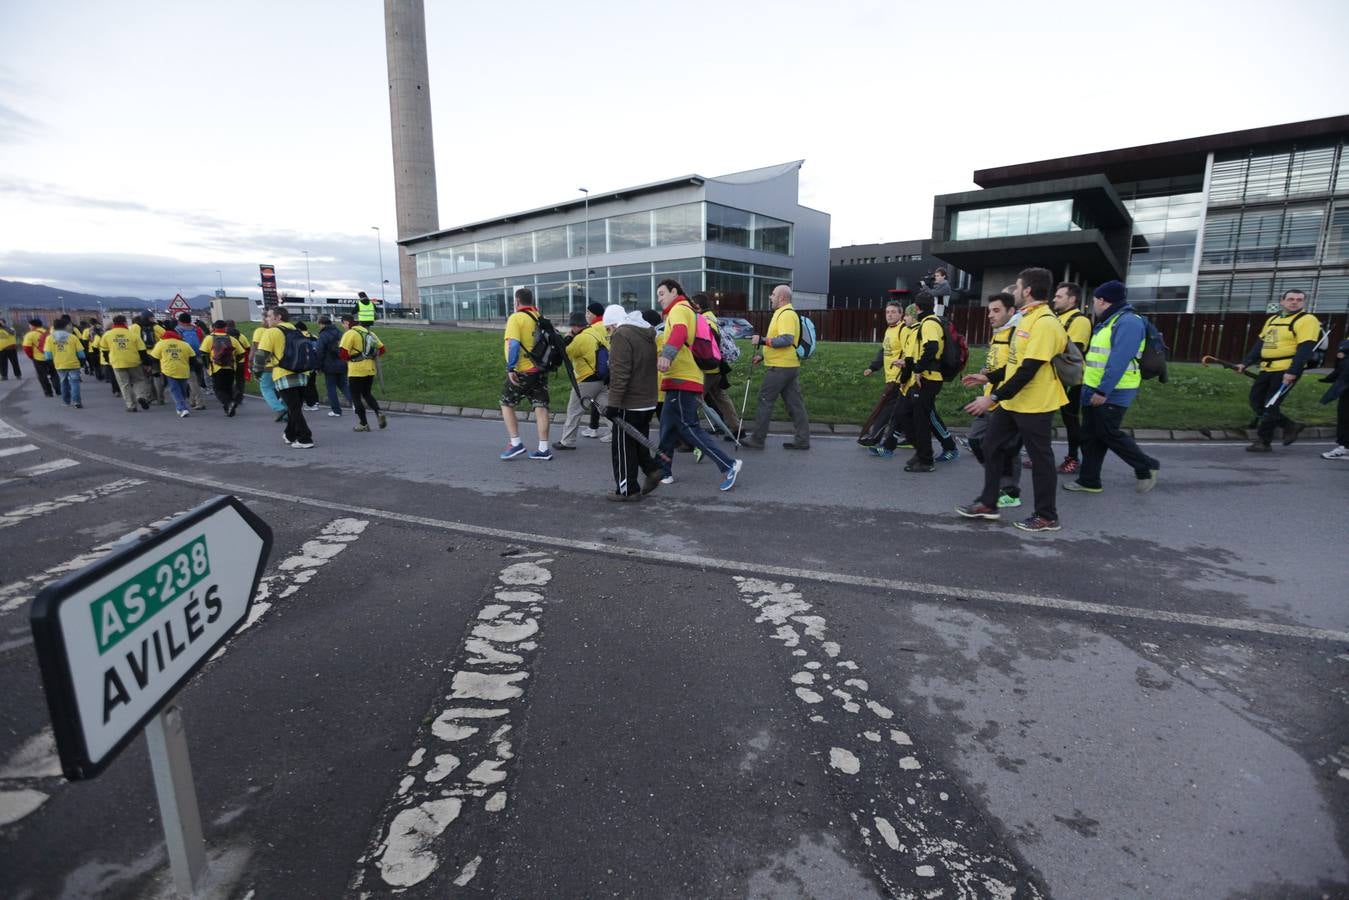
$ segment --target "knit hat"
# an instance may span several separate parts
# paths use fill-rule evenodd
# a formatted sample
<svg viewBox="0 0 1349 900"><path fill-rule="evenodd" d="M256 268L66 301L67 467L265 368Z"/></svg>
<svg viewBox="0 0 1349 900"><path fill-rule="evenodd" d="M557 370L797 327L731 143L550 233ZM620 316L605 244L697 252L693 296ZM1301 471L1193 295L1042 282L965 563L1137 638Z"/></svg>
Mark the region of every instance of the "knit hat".
<svg viewBox="0 0 1349 900"><path fill-rule="evenodd" d="M578 327L585 327L588 323L588 321L585 313L580 311L575 311L570 314L569 321L569 326Z"/></svg>
<svg viewBox="0 0 1349 900"><path fill-rule="evenodd" d="M607 306L603 309L602 314L603 325L607 327L614 327L623 324L627 316L627 311L620 305L615 304Z"/></svg>
<svg viewBox="0 0 1349 900"><path fill-rule="evenodd" d="M597 301L593 301L587 304L587 309L590 314L598 318L602 318L605 313L605 305Z"/></svg>
<svg viewBox="0 0 1349 900"><path fill-rule="evenodd" d="M1118 280L1112 280L1104 283L1095 289L1093 296L1113 305L1127 300L1127 287Z"/></svg>

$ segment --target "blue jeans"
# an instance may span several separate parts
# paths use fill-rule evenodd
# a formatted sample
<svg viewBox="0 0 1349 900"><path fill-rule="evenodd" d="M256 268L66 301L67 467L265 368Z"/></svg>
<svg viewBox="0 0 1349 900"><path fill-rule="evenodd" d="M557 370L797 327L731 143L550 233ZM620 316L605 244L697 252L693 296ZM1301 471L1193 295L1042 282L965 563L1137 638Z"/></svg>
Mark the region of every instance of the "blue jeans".
<svg viewBox="0 0 1349 900"><path fill-rule="evenodd" d="M66 404L81 404L81 378L79 369L64 369L58 371L60 386L61 397Z"/></svg>
<svg viewBox="0 0 1349 900"><path fill-rule="evenodd" d="M286 410L286 406L279 396L274 386L272 372L268 370L260 373L258 380L261 395L273 411L279 413Z"/></svg>
<svg viewBox="0 0 1349 900"><path fill-rule="evenodd" d="M352 401L347 372L334 373L325 372L324 376L329 404L333 412L340 414L339 391L350 405Z"/></svg>
<svg viewBox="0 0 1349 900"><path fill-rule="evenodd" d="M733 462L702 429L697 418L701 394L689 391L673 390L666 393L660 419L660 448L667 457L673 459L676 443L679 438L699 449L725 473L732 468ZM671 463L662 463L664 474L671 475Z"/></svg>
<svg viewBox="0 0 1349 900"><path fill-rule="evenodd" d="M165 376L166 383L169 391L173 399L176 410L181 411L188 409L188 384L187 379L181 379Z"/></svg>

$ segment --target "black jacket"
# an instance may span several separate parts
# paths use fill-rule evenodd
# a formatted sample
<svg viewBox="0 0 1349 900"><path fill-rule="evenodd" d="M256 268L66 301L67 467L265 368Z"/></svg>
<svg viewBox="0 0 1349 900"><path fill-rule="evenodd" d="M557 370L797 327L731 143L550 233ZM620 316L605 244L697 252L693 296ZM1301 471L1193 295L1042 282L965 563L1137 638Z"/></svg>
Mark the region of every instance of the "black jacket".
<svg viewBox="0 0 1349 900"><path fill-rule="evenodd" d="M341 374L346 371L347 365L339 356L339 346L342 336L341 330L335 324L328 324L322 328L317 339L319 344L320 360L320 369L326 374Z"/></svg>

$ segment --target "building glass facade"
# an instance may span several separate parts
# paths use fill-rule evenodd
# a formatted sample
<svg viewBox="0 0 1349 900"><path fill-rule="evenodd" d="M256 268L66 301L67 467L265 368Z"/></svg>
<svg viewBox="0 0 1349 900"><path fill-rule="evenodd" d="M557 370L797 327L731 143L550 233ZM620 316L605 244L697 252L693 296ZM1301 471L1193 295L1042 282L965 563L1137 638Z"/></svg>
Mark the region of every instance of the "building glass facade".
<svg viewBox="0 0 1349 900"><path fill-rule="evenodd" d="M1093 226L1087 213L1071 199L1057 199L1032 203L998 206L979 209L967 209L956 212L952 226L952 240L966 240L1018 236L1082 230Z"/></svg>
<svg viewBox="0 0 1349 900"><path fill-rule="evenodd" d="M1132 219L1132 232L1126 281L1131 302L1156 311L1186 311L1193 282L1197 240L1204 211L1203 172L1194 175L1118 184L1114 185Z"/></svg>

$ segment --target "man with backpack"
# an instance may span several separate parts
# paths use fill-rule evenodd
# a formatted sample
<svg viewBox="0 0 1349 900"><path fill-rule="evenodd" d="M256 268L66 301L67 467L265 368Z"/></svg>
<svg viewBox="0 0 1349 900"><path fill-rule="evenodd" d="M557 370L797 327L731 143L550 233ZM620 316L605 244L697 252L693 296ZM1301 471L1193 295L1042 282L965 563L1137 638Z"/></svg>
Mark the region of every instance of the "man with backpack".
<svg viewBox="0 0 1349 900"><path fill-rule="evenodd" d="M1275 428L1281 428L1283 446L1294 444L1305 425L1294 421L1283 413L1282 404L1304 370L1312 360L1322 334L1320 321L1305 311L1306 295L1300 289L1285 290L1279 301L1283 311L1267 319L1259 334L1259 341L1248 353L1236 370L1240 372L1259 362L1261 369L1250 390L1249 403L1257 418L1257 439L1246 448L1248 452L1270 452Z"/></svg>
<svg viewBox="0 0 1349 900"><path fill-rule="evenodd" d="M205 410L205 405L201 395L204 382L204 371L200 358L201 346L204 336L192 321L189 313L178 313L176 331L180 340L189 345L193 352L189 362L190 371L188 380L189 400L191 410Z"/></svg>
<svg viewBox="0 0 1349 900"><path fill-rule="evenodd" d="M165 405L167 388L158 359L153 358L151 352L165 329L154 321L152 313L146 311L135 320L147 354L150 392L152 401L160 405Z"/></svg>
<svg viewBox="0 0 1349 900"><path fill-rule="evenodd" d="M1085 355L1092 333L1092 320L1080 310L1081 288L1073 282L1063 282L1058 285L1052 302L1055 314L1063 325L1069 339ZM1082 442L1081 407L1082 393L1072 385L1064 385L1069 400L1060 411L1065 430L1067 443L1067 454L1056 470L1061 474L1076 474L1080 469L1079 453Z"/></svg>
<svg viewBox="0 0 1349 900"><path fill-rule="evenodd" d="M380 429L387 428L387 419L372 394L373 383L377 372L376 359L384 354L385 347L380 339L365 325L357 322L354 316L347 314L342 316L342 325L345 330L338 349L340 359L347 368L347 381L350 386L354 411L359 423L352 430L358 432L370 432L366 414L367 407L374 412Z"/></svg>
<svg viewBox="0 0 1349 900"><path fill-rule="evenodd" d="M609 333L603 322L605 307L596 301L588 304L586 312L573 312L570 324L572 332L566 351L578 388L570 392L561 438L552 445L555 450L569 451L576 449L577 434L585 407L584 401L590 401L592 408L608 407L607 388L610 346Z"/></svg>
<svg viewBox="0 0 1349 900"><path fill-rule="evenodd" d="M247 351L242 341L229 335L226 321L220 320L213 323L212 330L201 343L200 351L207 361L215 396L221 403L227 417L233 417L237 411L239 403L235 396L235 381L240 375L239 370Z"/></svg>
<svg viewBox="0 0 1349 900"><path fill-rule="evenodd" d="M349 381L348 365L340 355L340 345L344 336L343 331L333 323L331 317L325 314L319 317L318 322L321 327L318 337L320 354L320 366L323 373L330 409L328 417L341 417L340 397L345 398L348 404L354 406ZM343 317L344 327L351 328L346 323L348 317ZM356 321L352 317L352 325Z"/></svg>
<svg viewBox="0 0 1349 900"><path fill-rule="evenodd" d="M696 312L708 321L714 338L718 343L721 351L721 363L719 371L704 373L704 403L719 416L729 432L725 439L734 442L741 431L742 425L733 401L729 395L729 376L733 365L739 358L739 348L731 337L722 330L707 294L699 292L689 299Z"/></svg>
<svg viewBox="0 0 1349 900"><path fill-rule="evenodd" d="M264 312L264 323L267 327L254 352L254 367L259 371L270 370L272 384L287 413L284 440L294 449L312 449L314 445L312 433L303 415L303 391L309 377L308 372L317 364L317 342L301 334L289 320L289 312L284 306L275 306Z"/></svg>
<svg viewBox="0 0 1349 900"><path fill-rule="evenodd" d="M22 340L22 350L32 361L39 385L46 397L59 397L61 393L60 381L55 369L46 358L42 348L48 335L42 320L38 318L33 318L28 321L29 327Z"/></svg>
<svg viewBox="0 0 1349 900"><path fill-rule="evenodd" d="M1116 280L1101 284L1093 293L1093 307L1096 324L1086 352L1081 393L1083 459L1076 481L1064 483L1064 489L1073 492L1102 493L1101 470L1107 451L1112 451L1135 470L1137 493L1146 493L1155 486L1160 462L1146 454L1132 437L1121 430L1121 424L1142 383L1139 361L1147 335L1146 324L1127 301L1127 286Z"/></svg>
<svg viewBox="0 0 1349 900"><path fill-rule="evenodd" d="M802 396L799 379L801 361L796 349L802 334L801 320L791 304L792 292L788 285L775 286L769 298L774 311L766 336L752 335L751 344L760 349L752 359L752 365L764 364L766 370L759 393L756 417L749 437L742 441L742 446L762 451L766 440L774 405L778 397L782 398L794 426L793 440L784 442L783 447L790 450L808 450L810 446L809 420Z"/></svg>
<svg viewBox="0 0 1349 900"><path fill-rule="evenodd" d="M509 439L507 448L500 453L500 459L508 460L527 453L520 435L516 408L522 402L528 402L534 411L538 438L538 450L528 452L528 459L548 462L553 459L549 444L549 402L548 374L535 358L547 349L535 345L547 342L554 330L550 322L542 316L534 305L532 290L521 287L514 294L515 310L506 322L504 340L506 377L500 400L500 406Z"/></svg>
<svg viewBox="0 0 1349 900"><path fill-rule="evenodd" d="M935 471L932 443L932 427L934 420L936 399L944 383L941 366L947 338L945 325L934 312L935 298L927 291L920 291L905 312L908 326L902 355L900 397L892 418L892 435L886 441L885 450L893 451L894 432L901 432L907 436L914 449L914 455L904 467L906 472L925 473Z"/></svg>

